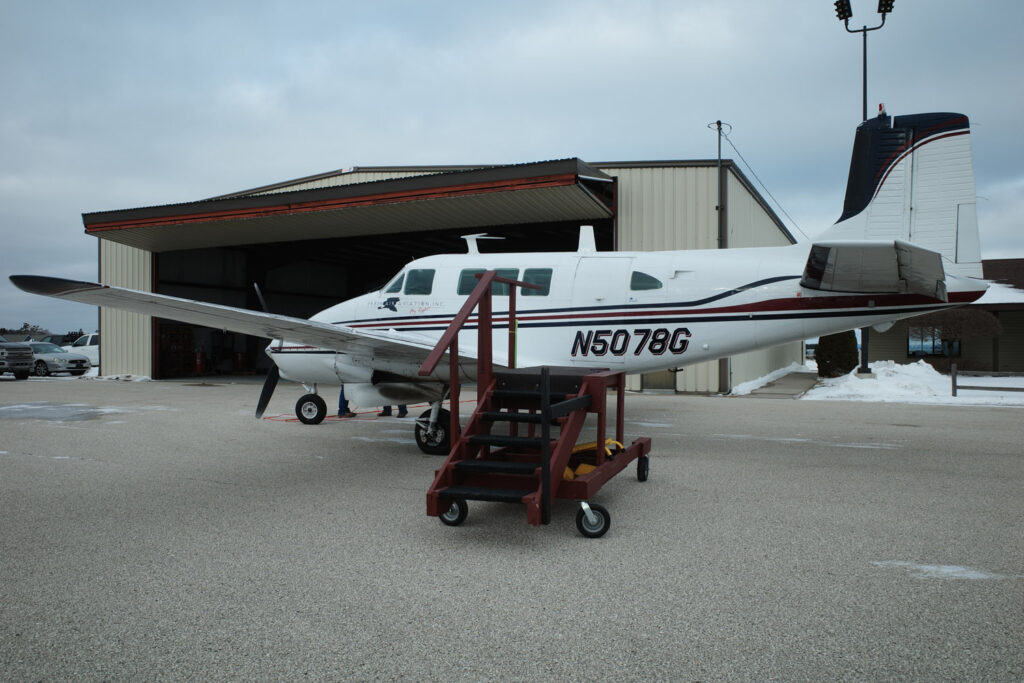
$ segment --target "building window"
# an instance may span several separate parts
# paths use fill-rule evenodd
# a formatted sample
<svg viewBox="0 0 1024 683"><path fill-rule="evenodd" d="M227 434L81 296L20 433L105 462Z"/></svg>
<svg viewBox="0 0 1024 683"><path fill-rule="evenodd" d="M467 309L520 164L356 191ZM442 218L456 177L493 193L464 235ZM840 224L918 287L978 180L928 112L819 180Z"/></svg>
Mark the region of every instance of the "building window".
<svg viewBox="0 0 1024 683"><path fill-rule="evenodd" d="M922 358L927 357L959 357L961 350L960 339L944 340L940 338L941 331L938 327L914 325L908 325L908 348L907 353L908 357Z"/></svg>

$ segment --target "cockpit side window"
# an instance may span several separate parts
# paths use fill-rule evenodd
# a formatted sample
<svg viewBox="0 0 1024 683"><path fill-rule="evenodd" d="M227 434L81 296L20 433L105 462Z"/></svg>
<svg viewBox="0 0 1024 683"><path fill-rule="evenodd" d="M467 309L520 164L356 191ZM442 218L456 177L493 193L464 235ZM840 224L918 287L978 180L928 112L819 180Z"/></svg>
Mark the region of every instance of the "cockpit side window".
<svg viewBox="0 0 1024 683"><path fill-rule="evenodd" d="M405 286L405 295L429 295L432 291L432 287L435 271L432 269L413 269L408 271Z"/></svg>
<svg viewBox="0 0 1024 683"><path fill-rule="evenodd" d="M648 274L638 271L633 271L631 276L630 289L635 291L662 289L663 284L660 280Z"/></svg>
<svg viewBox="0 0 1024 683"><path fill-rule="evenodd" d="M399 293L401 292L405 274L401 273L388 284L383 291L386 293Z"/></svg>

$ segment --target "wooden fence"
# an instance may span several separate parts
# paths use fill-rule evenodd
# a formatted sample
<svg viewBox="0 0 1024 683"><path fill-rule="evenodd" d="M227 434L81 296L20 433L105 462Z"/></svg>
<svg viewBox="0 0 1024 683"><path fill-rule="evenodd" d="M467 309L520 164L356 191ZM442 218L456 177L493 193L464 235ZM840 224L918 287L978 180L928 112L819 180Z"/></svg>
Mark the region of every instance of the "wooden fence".
<svg viewBox="0 0 1024 683"><path fill-rule="evenodd" d="M950 369L952 388L952 396L956 398L958 389L980 390L987 391L1015 391L1019 392L1024 391L1024 387L1001 387L958 384L958 375L973 377L1023 377L1024 373L979 371L964 371L958 372L957 365L952 363Z"/></svg>

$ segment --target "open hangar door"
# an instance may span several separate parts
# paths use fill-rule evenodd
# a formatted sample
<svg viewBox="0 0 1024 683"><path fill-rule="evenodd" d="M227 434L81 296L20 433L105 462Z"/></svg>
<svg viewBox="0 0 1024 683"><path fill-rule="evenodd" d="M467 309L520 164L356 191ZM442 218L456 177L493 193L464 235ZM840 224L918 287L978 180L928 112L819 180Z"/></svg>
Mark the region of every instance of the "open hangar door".
<svg viewBox="0 0 1024 683"><path fill-rule="evenodd" d="M509 225L365 235L340 238L169 251L155 254L155 290L162 294L257 310L262 308L253 285L257 283L271 312L305 319L341 301L380 288L411 259L442 253L464 253L467 247L463 235L481 233L502 239L480 241L481 252L576 251L578 244L580 220L565 222ZM164 379L212 374L249 374L266 372L271 363L264 352L268 340L158 318L154 324L156 356L154 367L155 377ZM598 250L613 250L615 243L613 219L592 220Z"/></svg>
<svg viewBox="0 0 1024 683"><path fill-rule="evenodd" d="M616 179L575 158L524 164L437 171L415 167L385 169L388 179L349 182L341 171L194 202L83 214L86 232L129 250L108 249L108 263L101 254L101 272L107 273L106 285L149 288L159 293L259 310L260 305L252 284L259 284L271 312L305 318L338 302L379 287L411 259L439 253L465 253L466 246L459 236L478 232L507 238L503 241L482 241L481 251L513 251L576 250L579 224L593 224L600 249L615 249ZM265 341L163 320L154 321L153 353L149 367L131 358L130 350L139 338L131 323L112 319L103 331L112 365L122 371L167 378L219 372L255 372L269 367ZM144 257L152 264L152 275L142 275ZM361 169L359 178L377 175Z"/></svg>

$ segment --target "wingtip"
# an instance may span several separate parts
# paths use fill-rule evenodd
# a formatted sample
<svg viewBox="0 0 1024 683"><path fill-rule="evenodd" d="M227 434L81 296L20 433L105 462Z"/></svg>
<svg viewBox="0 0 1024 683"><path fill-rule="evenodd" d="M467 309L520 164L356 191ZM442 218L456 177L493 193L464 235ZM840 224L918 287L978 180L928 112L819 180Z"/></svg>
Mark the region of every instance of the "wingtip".
<svg viewBox="0 0 1024 683"><path fill-rule="evenodd" d="M104 287L100 284L45 276L25 275L12 275L8 277L12 283L20 289L29 293L51 296L58 296L72 292Z"/></svg>

